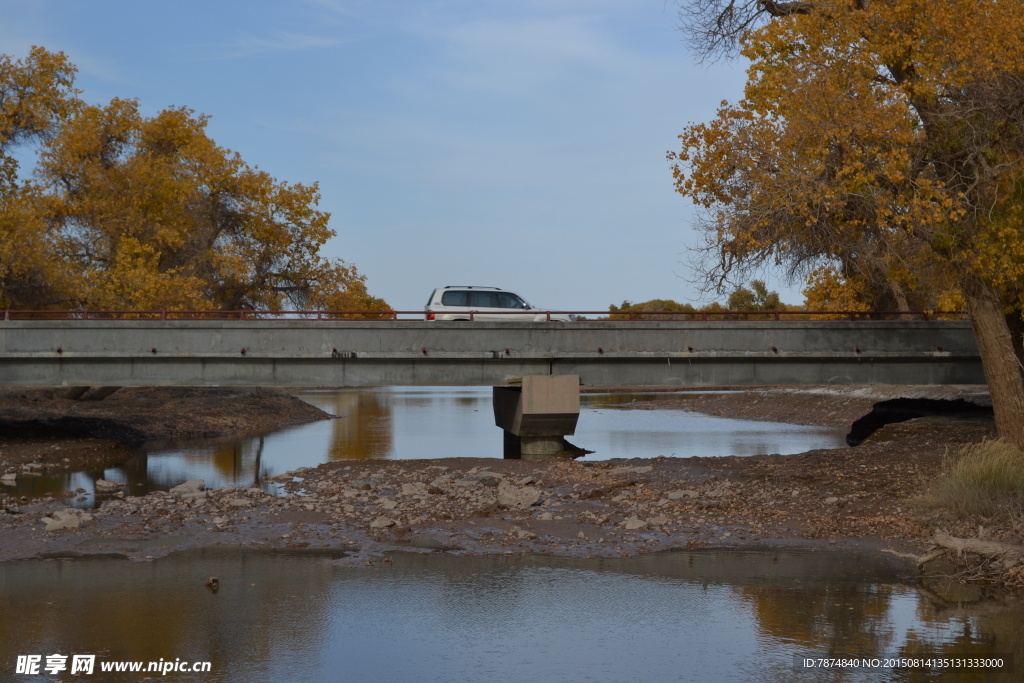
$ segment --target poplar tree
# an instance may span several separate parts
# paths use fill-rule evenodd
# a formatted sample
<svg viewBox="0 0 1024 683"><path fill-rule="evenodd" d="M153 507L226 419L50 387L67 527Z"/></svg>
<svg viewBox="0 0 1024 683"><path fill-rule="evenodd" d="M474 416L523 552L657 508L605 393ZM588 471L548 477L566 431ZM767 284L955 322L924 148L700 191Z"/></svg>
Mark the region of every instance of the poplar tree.
<svg viewBox="0 0 1024 683"><path fill-rule="evenodd" d="M735 45L750 62L743 100L722 105L712 122L689 125L681 136L681 151L670 154L677 190L704 210L700 227L707 238L705 276L712 280L766 261L809 272L826 264L865 263L865 272L876 267L914 272L936 269L960 288L978 344L1000 435L1024 449L1024 380L1019 323L1024 301L1024 153L1024 6L1017 0L819 0L797 2L700 0L684 4L683 17L692 43L707 58L729 53Z"/></svg>

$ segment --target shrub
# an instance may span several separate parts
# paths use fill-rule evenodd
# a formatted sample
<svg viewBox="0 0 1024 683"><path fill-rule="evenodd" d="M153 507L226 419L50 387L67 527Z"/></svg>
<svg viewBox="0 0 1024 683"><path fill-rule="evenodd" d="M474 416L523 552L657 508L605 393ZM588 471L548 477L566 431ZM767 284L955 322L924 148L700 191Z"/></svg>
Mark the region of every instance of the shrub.
<svg viewBox="0 0 1024 683"><path fill-rule="evenodd" d="M943 460L943 473L924 495L917 498L914 502L923 508L940 509L962 518L986 517L991 518L1012 516L1024 506L1024 453L1004 440L984 440L979 443L966 445L954 454L947 452Z"/></svg>

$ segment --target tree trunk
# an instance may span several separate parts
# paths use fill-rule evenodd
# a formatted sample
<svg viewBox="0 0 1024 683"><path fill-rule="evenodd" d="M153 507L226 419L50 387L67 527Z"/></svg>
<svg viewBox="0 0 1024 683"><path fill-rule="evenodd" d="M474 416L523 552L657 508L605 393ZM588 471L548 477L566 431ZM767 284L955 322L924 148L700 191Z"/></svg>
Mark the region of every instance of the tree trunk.
<svg viewBox="0 0 1024 683"><path fill-rule="evenodd" d="M901 285L897 282L893 280L889 280L889 288L896 305L896 310L901 311L908 311L910 310L908 301ZM902 317L906 319L907 315Z"/></svg>
<svg viewBox="0 0 1024 683"><path fill-rule="evenodd" d="M1020 311L1015 310L1005 316L1011 335L1011 341L1019 363L1019 367L1022 373L1022 379L1024 379L1024 317Z"/></svg>
<svg viewBox="0 0 1024 683"><path fill-rule="evenodd" d="M967 303L969 319L974 331L991 397L994 411L997 431L1000 437L1024 450L1024 382L1011 334L1004 313L1002 304L995 289L979 275L969 275L964 278L963 289Z"/></svg>

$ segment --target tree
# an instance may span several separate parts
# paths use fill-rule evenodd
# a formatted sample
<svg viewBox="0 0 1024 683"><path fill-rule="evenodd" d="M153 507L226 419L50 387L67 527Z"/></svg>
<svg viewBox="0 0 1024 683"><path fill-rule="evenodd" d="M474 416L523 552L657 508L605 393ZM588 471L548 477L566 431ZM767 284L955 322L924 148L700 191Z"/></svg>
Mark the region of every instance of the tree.
<svg viewBox="0 0 1024 683"><path fill-rule="evenodd" d="M769 292L764 281L758 280L751 280L751 289L741 286L736 288L730 295L725 306L730 310L741 311L779 311L785 308L777 292Z"/></svg>
<svg viewBox="0 0 1024 683"><path fill-rule="evenodd" d="M787 266L792 274L829 266L858 264L854 272L880 271L890 281L894 272L914 274L926 267L936 267L962 291L983 361L1000 435L1024 448L1024 388L1019 339L1012 334L1006 318L1020 320L1024 253L1024 12L1018 0L814 0L803 2L701 0L687 5L690 36L707 55L719 54L738 38L750 63L744 99L735 105L724 103L712 123L691 125L682 133L682 151L671 155L677 190L706 210L700 225L706 232L708 246L705 276L712 280L770 261Z"/></svg>
<svg viewBox="0 0 1024 683"><path fill-rule="evenodd" d="M364 277L352 265L320 256L321 247L336 234L329 226L330 215L317 209L320 197L318 185L280 182L215 143L206 133L208 118L182 106L165 109L150 119L141 115L136 100L113 99L107 106L84 105L73 88L75 69L65 56L34 47L27 60L0 59L0 305L18 308L199 309L257 309L308 308L357 311L387 310L387 303L367 293ZM17 163L5 153L12 145L32 140L42 143L32 181L19 180Z"/></svg>
<svg viewBox="0 0 1024 683"><path fill-rule="evenodd" d="M218 146L205 133L208 118L183 107L166 109L150 119L140 115L137 101L114 99L107 107L83 106L44 147L36 175L49 191L44 198L45 215L61 234L67 257L78 280L75 304L105 308L162 308L279 309L283 307L384 310L387 304L366 294L364 279L352 266L320 257L319 248L336 233L328 227L329 215L316 209L319 200L318 185L288 184L244 163L239 156Z"/></svg>
<svg viewBox="0 0 1024 683"><path fill-rule="evenodd" d="M690 319L700 316L685 315L698 310L690 304L681 304L673 300L657 299L635 304L623 300L621 306L609 305L609 319L629 319L629 313L645 311L650 312L666 311L666 314L633 315L631 319L671 320ZM679 313L681 315L668 315L667 312Z"/></svg>
<svg viewBox="0 0 1024 683"><path fill-rule="evenodd" d="M690 304L681 304L672 300L657 299L635 304L624 300L620 306L609 305L610 319L692 320L701 318L700 312L741 311L777 311L795 308L782 303L777 292L769 292L765 283L760 280L752 280L750 289L740 285L730 293L726 305L716 302L712 302L698 309ZM657 314L662 311L677 313L679 315Z"/></svg>
<svg viewBox="0 0 1024 683"><path fill-rule="evenodd" d="M19 165L8 153L19 144L47 139L79 105L73 85L75 69L62 53L51 53L34 46L25 60L12 60L8 55L0 55L0 307L32 308L55 299L62 271L57 254L55 237L37 210L38 190L29 183L21 182L18 177Z"/></svg>

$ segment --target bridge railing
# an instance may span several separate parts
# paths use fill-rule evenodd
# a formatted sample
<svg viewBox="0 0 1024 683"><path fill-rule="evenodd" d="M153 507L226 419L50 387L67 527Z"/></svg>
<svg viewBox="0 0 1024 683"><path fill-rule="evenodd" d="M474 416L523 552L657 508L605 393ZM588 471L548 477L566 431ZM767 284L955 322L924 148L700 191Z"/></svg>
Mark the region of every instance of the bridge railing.
<svg viewBox="0 0 1024 683"><path fill-rule="evenodd" d="M95 320L182 321L285 320L316 320L321 321L351 319L391 321L416 321L433 320L435 315L453 315L449 313L421 311L240 310L97 310L83 309L61 310L10 310L4 310L3 321L26 320L82 321ZM717 310L686 311L538 311L504 310L499 313L492 311L469 311L469 320L488 319L494 315L536 318L542 314L549 321L555 316L574 316L577 320L600 321L649 321L653 320L692 321L766 320L772 321L824 320L872 321L885 320L957 320L965 318L965 313L958 311L739 311Z"/></svg>

